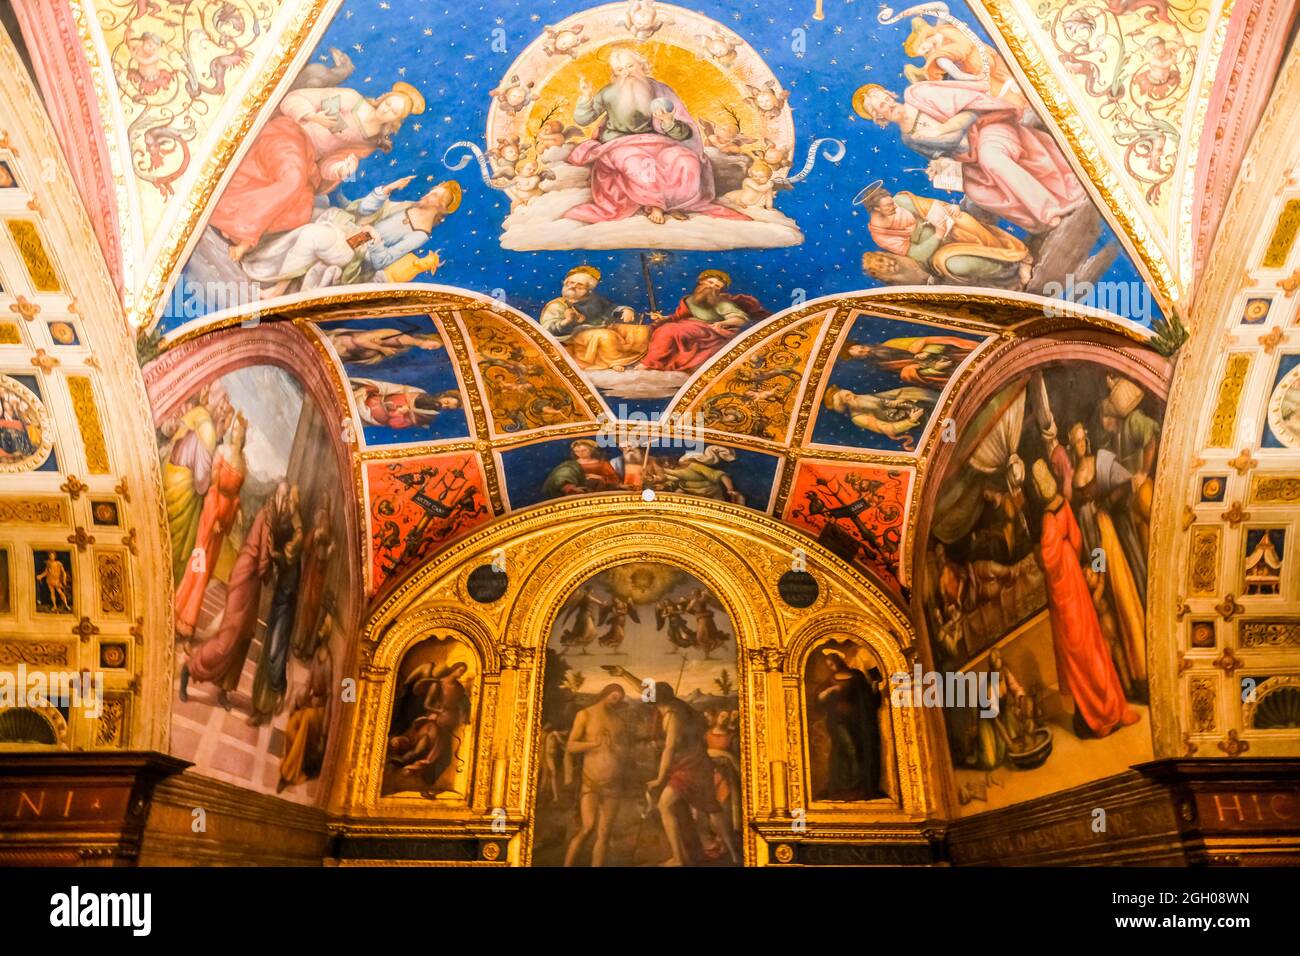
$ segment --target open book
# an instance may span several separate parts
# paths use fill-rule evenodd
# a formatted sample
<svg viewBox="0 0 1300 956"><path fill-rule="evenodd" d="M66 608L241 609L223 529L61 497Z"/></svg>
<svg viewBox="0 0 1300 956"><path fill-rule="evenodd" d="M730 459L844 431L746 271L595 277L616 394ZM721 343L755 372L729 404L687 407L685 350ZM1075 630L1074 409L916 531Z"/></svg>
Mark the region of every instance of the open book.
<svg viewBox="0 0 1300 956"><path fill-rule="evenodd" d="M945 157L938 157L931 162L928 170L932 184L937 189L948 191L963 191L963 180L961 163Z"/></svg>

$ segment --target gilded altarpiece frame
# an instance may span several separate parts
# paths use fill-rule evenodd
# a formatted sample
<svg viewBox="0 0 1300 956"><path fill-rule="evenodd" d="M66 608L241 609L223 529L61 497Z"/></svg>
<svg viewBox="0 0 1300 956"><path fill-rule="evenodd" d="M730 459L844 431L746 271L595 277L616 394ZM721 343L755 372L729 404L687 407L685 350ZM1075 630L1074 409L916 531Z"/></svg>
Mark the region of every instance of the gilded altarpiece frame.
<svg viewBox="0 0 1300 956"><path fill-rule="evenodd" d="M630 495L561 502L518 513L450 547L388 593L363 632L358 708L348 747L354 772L336 782L337 827L352 835L497 838L504 847L479 862L528 866L532 859L535 802L539 781L544 651L558 612L579 587L600 571L629 562L656 561L685 571L710 588L729 618L738 653L745 865L782 862L777 846L816 841L924 841L928 821L941 814L941 775L920 709L886 707L895 756L897 799L835 804L811 800L807 768L802 668L810 652L830 638L864 644L888 673L905 670L916 638L910 623L881 587L792 529L741 507L666 494L651 503ZM454 633L476 650L481 678L475 709L468 789L462 801L381 794L398 667L407 650L434 634ZM812 605L798 610L781 602L775 585L800 549L820 590ZM491 604L474 601L467 585L471 571L503 559L509 580L505 594Z"/></svg>

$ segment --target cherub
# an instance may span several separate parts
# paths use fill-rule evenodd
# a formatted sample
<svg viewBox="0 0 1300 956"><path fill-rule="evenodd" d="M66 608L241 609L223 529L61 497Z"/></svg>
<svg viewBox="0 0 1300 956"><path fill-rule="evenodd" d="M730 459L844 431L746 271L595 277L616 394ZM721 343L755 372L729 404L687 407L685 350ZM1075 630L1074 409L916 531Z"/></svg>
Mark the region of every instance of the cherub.
<svg viewBox="0 0 1300 956"><path fill-rule="evenodd" d="M769 80L761 87L754 87L746 84L747 95L744 99L770 120L777 118L785 107L789 97L789 92L784 90L776 90L775 80Z"/></svg>
<svg viewBox="0 0 1300 956"><path fill-rule="evenodd" d="M744 147L755 142L754 138L742 136L739 124L735 117L729 115L719 119L716 123L705 119L700 119L700 124L704 131L706 144L712 146L725 154L740 154L744 152Z"/></svg>
<svg viewBox="0 0 1300 956"><path fill-rule="evenodd" d="M535 139L536 144L540 151L563 146L572 140L583 136L583 131L580 127L572 126L565 126L560 120L550 120L542 124Z"/></svg>
<svg viewBox="0 0 1300 956"><path fill-rule="evenodd" d="M43 583L50 597L50 604L55 611L59 610L61 605L64 610L71 611L71 604L68 592L70 584L70 576L65 566L58 559L55 551L48 551L42 572L36 575L36 580Z"/></svg>
<svg viewBox="0 0 1300 956"><path fill-rule="evenodd" d="M655 0L629 0L625 14L624 23L627 30L635 35L638 40L647 40L671 21L660 19L655 7Z"/></svg>
<svg viewBox="0 0 1300 956"><path fill-rule="evenodd" d="M135 36L129 25L123 38L130 54L127 77L139 93L134 98L137 102L167 87L175 76L174 71L166 68L162 62L163 42L157 34L150 31Z"/></svg>
<svg viewBox="0 0 1300 956"><path fill-rule="evenodd" d="M505 190L512 200L512 211L543 195L542 184L544 180L555 180L555 174L536 158L521 160L516 170L516 177Z"/></svg>
<svg viewBox="0 0 1300 956"><path fill-rule="evenodd" d="M560 29L548 26L544 28L546 37L542 50L549 56L567 55L574 59L577 58L577 48L583 44L590 41L590 37L581 36L585 27L581 23Z"/></svg>
<svg viewBox="0 0 1300 956"><path fill-rule="evenodd" d="M724 194L723 200L740 207L761 207L771 209L773 205L773 195L776 185L773 181L773 168L763 160L755 159L750 162L748 171L742 182L742 188Z"/></svg>
<svg viewBox="0 0 1300 956"><path fill-rule="evenodd" d="M1177 90L1181 82L1180 59L1188 48L1178 40L1152 36L1142 46L1150 58L1134 76L1133 81L1134 86L1152 99L1159 100L1167 98Z"/></svg>
<svg viewBox="0 0 1300 956"><path fill-rule="evenodd" d="M741 42L737 37L728 37L721 29L715 28L713 35L701 34L695 35L707 56L712 60L722 66L731 66L737 58Z"/></svg>
<svg viewBox="0 0 1300 956"><path fill-rule="evenodd" d="M519 137L515 135L508 138L504 137L498 137L496 146L486 154L492 163L494 178L509 180L515 177L517 170L517 166L523 154Z"/></svg>
<svg viewBox="0 0 1300 956"><path fill-rule="evenodd" d="M770 140L764 139L760 147L749 150L749 154L766 163L774 170L789 167L791 163L791 149L787 147L781 147Z"/></svg>
<svg viewBox="0 0 1300 956"><path fill-rule="evenodd" d="M489 95L495 98L498 105L508 113L516 114L536 100L537 96L532 91L535 84L531 81L525 84L520 82L518 74L512 74L508 83L489 91Z"/></svg>

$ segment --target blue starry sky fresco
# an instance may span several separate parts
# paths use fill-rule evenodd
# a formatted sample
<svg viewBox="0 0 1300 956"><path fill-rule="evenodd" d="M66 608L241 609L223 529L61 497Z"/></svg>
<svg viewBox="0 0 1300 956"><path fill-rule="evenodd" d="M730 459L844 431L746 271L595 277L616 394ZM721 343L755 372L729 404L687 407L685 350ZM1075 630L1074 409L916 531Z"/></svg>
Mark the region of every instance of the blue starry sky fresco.
<svg viewBox="0 0 1300 956"><path fill-rule="evenodd" d="M418 387L431 395L450 390L460 390L446 347L433 350L412 348L372 364L344 363L344 368L350 378L363 378ZM368 446L434 441L469 437L469 428L465 412L462 408L442 411L429 424L398 429L368 424L363 424L363 432ZM435 332L433 321L427 316L406 316L401 318L350 319L321 323L321 329L395 329L416 333Z"/></svg>
<svg viewBox="0 0 1300 956"><path fill-rule="evenodd" d="M336 203L360 198L373 187L410 174L417 180L393 198L414 200L426 186L453 177L465 188L463 206L436 229L426 249L440 249L444 262L433 281L497 296L534 318L559 291L564 274L582 262L602 269L601 292L611 299L646 311L648 304L639 251L509 252L498 241L510 202L503 193L485 187L473 165L453 174L443 164L444 151L458 139L484 144L491 89L497 87L518 55L550 25L597 5L579 0L536 0L532 2L429 3L424 0L349 0L338 11L313 57L323 63L331 46L349 53L357 68L346 84L369 96L379 96L399 79L413 84L427 97L426 113L408 118L389 153L377 152L361 162L356 182L343 184L333 196ZM814 137L842 138L848 152L838 166L821 159L808 180L778 195L776 207L797 222L806 239L801 245L781 249L710 252L670 250L651 274L661 310L672 308L704 268L722 268L733 276L732 291L755 295L774 313L815 297L873 287L880 283L862 272L861 253L876 247L867 231L867 213L852 201L865 184L881 178L889 188L959 201L962 195L934 189L924 171L928 159L900 144L897 127L882 128L853 114L852 95L860 85L874 81L902 94L904 64L921 62L906 57L901 46L911 30L909 19L885 27L876 22L879 6L862 0L825 0L825 20L813 20L814 0L767 0L761 3L703 0L685 5L723 24L755 48L790 94L796 137L796 170ZM1105 277L1114 282L1138 282L1137 271L1122 252ZM966 5L953 1L950 9L982 37L988 37ZM493 50L493 31L504 31L505 52ZM164 332L193 317L165 317ZM1114 238L1107 227L1097 246Z"/></svg>
<svg viewBox="0 0 1300 956"><path fill-rule="evenodd" d="M837 387L858 394L877 394L915 385L902 379L897 371L884 368L871 360L844 358L842 351L851 343L879 344L897 338L938 336L964 339L976 347L983 339L973 335L955 335L944 328L869 316L858 316L841 346L841 354L832 367L826 388ZM906 443L856 426L847 414L834 411L819 405L815 410L816 416L811 440L818 444L898 452ZM934 413L931 406L922 420L909 434L913 445L923 433ZM930 389L935 403L941 398L938 390Z"/></svg>

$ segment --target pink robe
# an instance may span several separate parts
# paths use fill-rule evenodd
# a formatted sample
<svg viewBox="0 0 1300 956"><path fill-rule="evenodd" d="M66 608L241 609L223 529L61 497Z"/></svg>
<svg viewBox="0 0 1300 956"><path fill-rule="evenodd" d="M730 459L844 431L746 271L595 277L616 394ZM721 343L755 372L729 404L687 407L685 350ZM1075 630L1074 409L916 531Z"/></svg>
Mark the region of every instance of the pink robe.
<svg viewBox="0 0 1300 956"><path fill-rule="evenodd" d="M683 143L657 132L643 132L620 136L607 142L601 142L606 120L601 120L592 138L577 145L568 158L569 164L590 167L590 187L593 201L570 208L563 216L585 223L609 222L628 218L644 207L747 221L751 217L713 202L715 193L712 168L704 152L699 128L676 93L665 84L652 80L654 95L672 103L674 120L691 128L691 137Z"/></svg>
<svg viewBox="0 0 1300 956"><path fill-rule="evenodd" d="M1118 727L1128 708L1119 678L1101 630L1080 562L1082 535L1068 502L1063 502L1058 510L1044 513L1040 544L1053 640L1061 689L1073 699L1076 708L1096 737L1105 736Z"/></svg>
<svg viewBox="0 0 1300 956"><path fill-rule="evenodd" d="M571 164L591 167L590 182L593 201L573 207L565 213L565 217L588 223L615 221L630 217L643 207L654 207L670 212L700 213L725 219L748 220L748 216L712 202L712 191L701 188L702 165L707 161L682 144L658 134L635 134L603 143L591 139L579 144L568 157Z"/></svg>
<svg viewBox="0 0 1300 956"><path fill-rule="evenodd" d="M201 645L190 656L186 664L194 681L217 683L229 692L237 687L257 623L263 581L272 571L270 523L270 506L269 502L256 515L233 567L228 585L223 619L219 631Z"/></svg>
<svg viewBox="0 0 1300 956"><path fill-rule="evenodd" d="M1047 229L1052 220L1064 215L1088 199L1086 192L1049 133L1022 125L1019 111L1012 103L984 92L978 82L951 81L914 82L905 92L905 102L941 123L966 110L980 115L967 129L969 152L952 157L962 163L963 189L970 200L994 214L1034 233Z"/></svg>
<svg viewBox="0 0 1300 956"><path fill-rule="evenodd" d="M311 222L316 195L330 192L338 183L322 173L353 154L360 160L371 154L378 144L367 138L355 113L364 97L348 89L322 88L292 91L282 100L277 113L257 136L222 193L208 223L232 241L258 243L265 234L283 233ZM338 130L330 130L315 122L302 122L303 118L337 100Z"/></svg>

